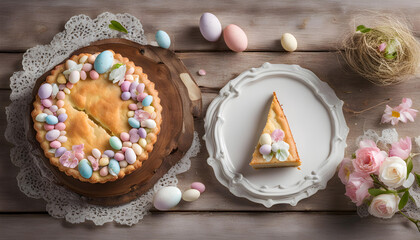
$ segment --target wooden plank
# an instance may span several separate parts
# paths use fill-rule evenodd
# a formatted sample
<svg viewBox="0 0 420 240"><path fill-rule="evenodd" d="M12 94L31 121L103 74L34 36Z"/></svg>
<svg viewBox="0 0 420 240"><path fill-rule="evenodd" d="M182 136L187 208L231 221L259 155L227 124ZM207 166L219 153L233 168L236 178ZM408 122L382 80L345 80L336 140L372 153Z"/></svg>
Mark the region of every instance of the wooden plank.
<svg viewBox="0 0 420 240"><path fill-rule="evenodd" d="M306 213L221 213L153 213L147 216L139 223L129 228L115 224L109 223L102 227L95 227L93 223L77 224L71 224L62 220L55 219L45 214L4 214L0 215L0 224L2 228L1 239L25 239L29 236L34 239L117 239L121 238L152 239L276 239L351 239L418 239L418 231L412 223L400 216L396 216L389 220L383 220L372 217L362 219L354 214Z"/></svg>
<svg viewBox="0 0 420 240"><path fill-rule="evenodd" d="M198 26L199 19L202 13L209 11L216 14L224 27L231 23L239 25L247 34L249 41L248 51L282 51L279 41L283 32L292 32L297 38L299 51L315 50L319 51L335 49L344 34L355 27L350 25L350 21L353 15L365 10L376 11L403 15L414 24L414 31L420 31L420 17L417 10L420 6L420 2L415 0L405 1L376 0L368 1L339 1L335 0L321 1L312 0L304 1L250 1L206 1L195 4L187 0L144 1L130 0L116 2L112 0L95 0L89 1L77 0L58 3L52 0L44 1L24 1L2 0L0 4L0 19L1 23L0 51L24 51L39 44L49 44L53 36L64 29L64 25L70 17L83 13L93 18L105 11L112 11L116 13L129 13L140 19L148 40L153 42L155 32L160 29L166 30L171 37L173 43L171 48L178 51L201 50L228 50L222 39L215 43L210 43L204 40L199 31Z"/></svg>

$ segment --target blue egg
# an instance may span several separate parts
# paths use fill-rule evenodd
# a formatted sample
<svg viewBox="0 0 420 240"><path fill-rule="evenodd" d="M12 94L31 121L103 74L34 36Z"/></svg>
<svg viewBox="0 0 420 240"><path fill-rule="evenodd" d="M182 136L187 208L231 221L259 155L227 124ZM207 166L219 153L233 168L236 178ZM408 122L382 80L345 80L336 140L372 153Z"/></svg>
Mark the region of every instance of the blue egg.
<svg viewBox="0 0 420 240"><path fill-rule="evenodd" d="M140 128L140 123L137 119L133 118L129 118L128 121L129 125L134 128Z"/></svg>
<svg viewBox="0 0 420 240"><path fill-rule="evenodd" d="M150 106L153 100L153 97L150 95L147 96L143 99L142 104L144 107L149 106Z"/></svg>
<svg viewBox="0 0 420 240"><path fill-rule="evenodd" d="M118 175L118 174L120 171L120 166L117 160L113 159L111 159L108 165L108 170L110 174L114 176Z"/></svg>
<svg viewBox="0 0 420 240"><path fill-rule="evenodd" d="M121 150L122 148L122 144L121 140L117 137L116 136L112 136L109 140L109 142L112 148L116 150Z"/></svg>
<svg viewBox="0 0 420 240"><path fill-rule="evenodd" d="M94 64L94 68L97 73L102 74L106 72L112 67L114 58L112 52L107 50L100 53L96 58Z"/></svg>
<svg viewBox="0 0 420 240"><path fill-rule="evenodd" d="M56 116L52 115L48 115L46 118L46 123L52 125L54 125L58 123L58 118Z"/></svg>
<svg viewBox="0 0 420 240"><path fill-rule="evenodd" d="M160 30L156 33L155 37L157 42L160 47L167 49L170 47L171 41L169 35L164 31Z"/></svg>
<svg viewBox="0 0 420 240"><path fill-rule="evenodd" d="M87 159L83 159L79 162L78 167L79 173L80 173L82 177L87 179L91 177L93 172L92 168L89 164L88 160Z"/></svg>

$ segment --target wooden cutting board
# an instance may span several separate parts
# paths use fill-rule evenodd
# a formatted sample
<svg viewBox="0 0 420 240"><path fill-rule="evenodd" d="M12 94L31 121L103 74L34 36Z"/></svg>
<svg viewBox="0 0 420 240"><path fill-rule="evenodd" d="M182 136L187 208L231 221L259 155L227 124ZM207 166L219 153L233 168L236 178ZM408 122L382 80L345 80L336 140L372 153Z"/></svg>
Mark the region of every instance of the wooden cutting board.
<svg viewBox="0 0 420 240"><path fill-rule="evenodd" d="M155 87L158 91L162 107L162 118L161 131L155 144L153 151L149 154L149 158L143 163L142 167L121 179L112 182L92 184L80 181L63 173L54 166L49 164L49 160L41 154L46 164L56 177L61 185L81 195L88 203L109 206L124 204L140 196L147 191L174 165L183 157L190 147L193 139L194 127L194 117L200 117L202 108L201 101L201 93L195 81L182 62L172 51L158 47L143 45L124 39L108 39L95 42L72 53L69 57L82 53L95 53L110 49L133 61L136 65L141 67L151 81L155 83ZM38 89L50 72L50 70L38 79L34 89L33 96L35 96ZM35 139L35 131L31 127L30 141L39 149L39 144Z"/></svg>

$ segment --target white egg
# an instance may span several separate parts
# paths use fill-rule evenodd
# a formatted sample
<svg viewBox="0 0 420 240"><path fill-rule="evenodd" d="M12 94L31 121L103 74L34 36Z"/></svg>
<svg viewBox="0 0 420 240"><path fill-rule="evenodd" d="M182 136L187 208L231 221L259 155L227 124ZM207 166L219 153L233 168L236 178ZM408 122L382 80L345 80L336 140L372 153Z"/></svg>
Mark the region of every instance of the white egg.
<svg viewBox="0 0 420 240"><path fill-rule="evenodd" d="M191 202L197 200L200 196L200 192L196 189L190 189L186 191L185 191L182 196L182 198L184 201Z"/></svg>
<svg viewBox="0 0 420 240"><path fill-rule="evenodd" d="M281 44L283 48L287 51L292 52L296 50L297 48L297 41L295 37L292 34L288 33L284 33L282 36L281 40Z"/></svg>
<svg viewBox="0 0 420 240"><path fill-rule="evenodd" d="M260 145L271 145L272 141L270 134L266 133L265 133L261 135L259 141Z"/></svg>
<svg viewBox="0 0 420 240"><path fill-rule="evenodd" d="M179 188L172 186L168 186L170 187L165 187L161 189L155 194L153 202L155 208L162 211L167 210L168 210L174 207L180 202L182 194Z"/></svg>
<svg viewBox="0 0 420 240"><path fill-rule="evenodd" d="M204 38L209 41L213 42L217 41L220 37L222 33L222 27L220 22L218 19L214 14L206 12L200 18L199 25L200 31Z"/></svg>

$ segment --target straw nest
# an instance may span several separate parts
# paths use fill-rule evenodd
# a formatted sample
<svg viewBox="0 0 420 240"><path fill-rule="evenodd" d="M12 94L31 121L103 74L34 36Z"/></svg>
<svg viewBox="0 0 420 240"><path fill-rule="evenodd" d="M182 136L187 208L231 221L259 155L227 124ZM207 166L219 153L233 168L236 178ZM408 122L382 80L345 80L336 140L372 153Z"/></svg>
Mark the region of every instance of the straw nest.
<svg viewBox="0 0 420 240"><path fill-rule="evenodd" d="M407 23L396 18L387 16L372 16L368 19L374 19L371 26L357 27L363 31L356 31L348 35L343 42L343 55L345 60L352 69L368 80L375 84L384 86L402 82L411 78L416 74L419 69L420 59L420 45L413 35L408 26Z"/></svg>

